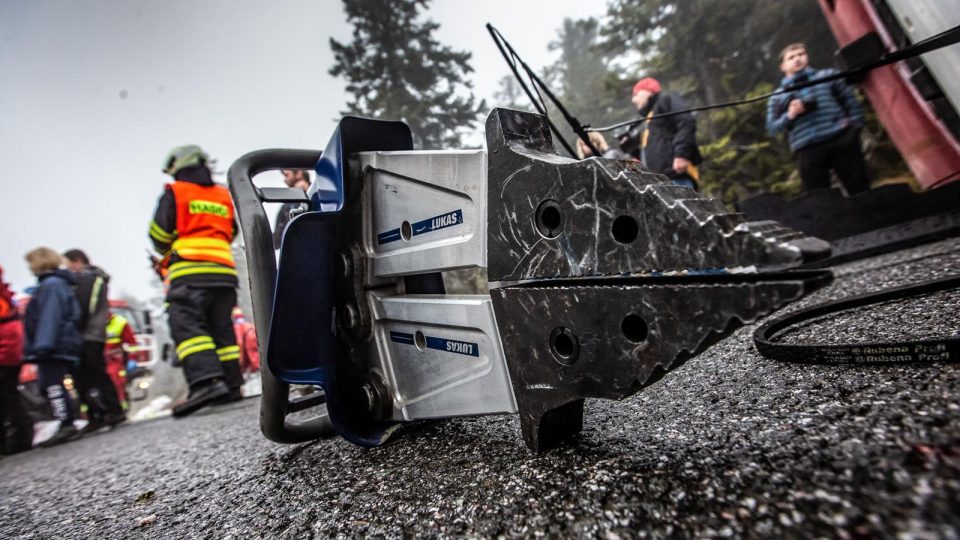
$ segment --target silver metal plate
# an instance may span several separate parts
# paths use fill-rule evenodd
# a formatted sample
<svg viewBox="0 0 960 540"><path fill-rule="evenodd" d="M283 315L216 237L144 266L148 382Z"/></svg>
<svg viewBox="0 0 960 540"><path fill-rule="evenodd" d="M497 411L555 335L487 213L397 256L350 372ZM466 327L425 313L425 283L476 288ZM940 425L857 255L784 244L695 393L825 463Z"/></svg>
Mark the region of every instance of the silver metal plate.
<svg viewBox="0 0 960 540"><path fill-rule="evenodd" d="M357 154L364 179L363 201L364 245L365 254L370 263L367 286L386 278L443 270L486 266L486 218L487 160L484 150L468 151L365 152Z"/></svg>
<svg viewBox="0 0 960 540"><path fill-rule="evenodd" d="M478 295L406 295L385 297L374 291L368 291L368 300L373 318L377 354L370 357L379 357L384 378L392 391L396 420L410 420L468 415L515 413L517 408L504 357L490 297Z"/></svg>

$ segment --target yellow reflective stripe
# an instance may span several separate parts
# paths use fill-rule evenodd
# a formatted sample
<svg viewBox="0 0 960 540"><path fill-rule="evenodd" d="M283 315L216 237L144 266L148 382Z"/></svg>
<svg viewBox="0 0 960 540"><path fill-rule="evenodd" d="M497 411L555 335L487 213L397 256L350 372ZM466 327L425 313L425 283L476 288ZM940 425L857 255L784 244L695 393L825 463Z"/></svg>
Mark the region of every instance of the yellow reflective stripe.
<svg viewBox="0 0 960 540"><path fill-rule="evenodd" d="M212 343L207 343L203 344L199 344L185 349L181 351L178 346L177 355L180 360L184 360L191 355L196 353L215 349L215 345Z"/></svg>
<svg viewBox="0 0 960 540"><path fill-rule="evenodd" d="M185 259L201 258L205 257L224 260L223 264L230 266L234 266L234 260L231 248L229 242L217 238L195 237L179 238L173 242L172 249L181 257Z"/></svg>
<svg viewBox="0 0 960 540"><path fill-rule="evenodd" d="M222 259L227 264L234 264L232 252L228 250L201 249L197 248L176 248L174 251L180 256L186 259L193 257L200 257L204 256Z"/></svg>
<svg viewBox="0 0 960 540"><path fill-rule="evenodd" d="M199 248L218 249L230 251L230 244L222 239L203 237L192 237L188 238L179 238L174 243L174 249L179 251L182 248Z"/></svg>
<svg viewBox="0 0 960 540"><path fill-rule="evenodd" d="M103 278L98 275L95 279L90 298L88 308L88 313L93 314L96 310L99 294L104 282Z"/></svg>
<svg viewBox="0 0 960 540"><path fill-rule="evenodd" d="M237 273L235 269L214 263L211 265L206 265L188 268L182 268L176 271L171 270L168 274L167 278L171 281L178 278L190 275L205 274L221 274L237 276Z"/></svg>
<svg viewBox="0 0 960 540"><path fill-rule="evenodd" d="M116 338L110 337L112 338L108 338L106 341L107 344L118 344L121 342L121 338Z"/></svg>
<svg viewBox="0 0 960 540"><path fill-rule="evenodd" d="M107 327L107 332L108 336L120 336L122 332L123 328L128 322L125 318L119 315L114 315L109 321ZM119 342L119 337L117 339Z"/></svg>
<svg viewBox="0 0 960 540"><path fill-rule="evenodd" d="M153 220L150 225L149 234L151 237L161 243L170 243L174 238L173 234L168 232L163 229Z"/></svg>
<svg viewBox="0 0 960 540"><path fill-rule="evenodd" d="M217 355L221 361L226 361L239 359L240 354L240 350L238 345L234 345L230 346L227 346L216 350Z"/></svg>
<svg viewBox="0 0 960 540"><path fill-rule="evenodd" d="M648 113L645 118L644 129L640 145L641 149L645 149L648 143L650 132L650 121L653 115L653 110L651 109Z"/></svg>
<svg viewBox="0 0 960 540"><path fill-rule="evenodd" d="M169 268L170 271L176 271L187 268L204 267L222 267L223 265L219 263L207 261L182 261L171 264Z"/></svg>
<svg viewBox="0 0 960 540"><path fill-rule="evenodd" d="M183 341L177 345L176 349L178 353L183 349L199 344L205 344L209 343L211 346L214 343L212 337L205 335L200 335Z"/></svg>

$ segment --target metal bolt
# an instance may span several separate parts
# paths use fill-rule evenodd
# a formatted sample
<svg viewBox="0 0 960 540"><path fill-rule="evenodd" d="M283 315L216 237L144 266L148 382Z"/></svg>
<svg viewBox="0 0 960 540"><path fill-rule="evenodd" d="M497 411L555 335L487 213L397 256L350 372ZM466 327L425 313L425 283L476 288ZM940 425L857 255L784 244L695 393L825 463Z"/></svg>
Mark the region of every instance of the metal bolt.
<svg viewBox="0 0 960 540"><path fill-rule="evenodd" d="M556 327L551 333L549 343L551 352L556 360L563 365L571 365L578 359L580 351L580 346L578 338L571 330L564 327Z"/></svg>
<svg viewBox="0 0 960 540"><path fill-rule="evenodd" d="M375 412L377 409L377 401L376 392L373 387L372 383L368 382L361 386L361 390L363 394L366 401L366 408L368 412Z"/></svg>
<svg viewBox="0 0 960 540"><path fill-rule="evenodd" d="M349 329L354 329L358 327L360 322L360 317L359 310L352 304L347 304L341 311L343 324Z"/></svg>
<svg viewBox="0 0 960 540"><path fill-rule="evenodd" d="M352 277L353 271L353 265L352 258L349 253L341 252L336 259L336 271L341 277L346 278Z"/></svg>

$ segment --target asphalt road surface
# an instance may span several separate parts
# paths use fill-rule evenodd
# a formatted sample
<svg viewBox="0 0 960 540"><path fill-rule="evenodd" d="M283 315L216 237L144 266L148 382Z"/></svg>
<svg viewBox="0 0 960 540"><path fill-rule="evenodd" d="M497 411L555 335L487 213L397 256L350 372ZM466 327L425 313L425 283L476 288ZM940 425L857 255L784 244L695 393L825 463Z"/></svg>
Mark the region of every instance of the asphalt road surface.
<svg viewBox="0 0 960 540"><path fill-rule="evenodd" d="M879 537L960 538L960 364L818 367L783 364L761 358L753 349L750 324L643 392L622 402L588 401L584 431L574 444L540 456L531 455L521 441L515 417L453 419L409 431L384 448L362 450L338 438L285 447L268 442L259 434L256 398L183 420L164 419L132 425L49 449L42 449L0 460L0 538L289 538L345 536L561 537ZM960 293L951 292L846 314L801 329L795 337L810 336L822 343L956 335L960 326ZM836 282L794 305L800 306L960 272L960 240L950 240L838 267Z"/></svg>

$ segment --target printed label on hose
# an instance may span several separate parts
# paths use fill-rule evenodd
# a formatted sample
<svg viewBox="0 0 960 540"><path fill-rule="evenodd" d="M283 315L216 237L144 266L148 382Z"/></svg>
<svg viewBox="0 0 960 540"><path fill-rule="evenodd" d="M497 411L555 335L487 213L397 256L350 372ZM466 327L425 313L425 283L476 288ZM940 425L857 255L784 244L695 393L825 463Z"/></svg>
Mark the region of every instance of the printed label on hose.
<svg viewBox="0 0 960 540"><path fill-rule="evenodd" d="M919 361L930 362L949 361L951 356L945 344L917 344L913 346L882 346L876 347L866 346L858 347L854 346L850 347L827 349L822 352L827 359L832 362L865 363L902 362Z"/></svg>

